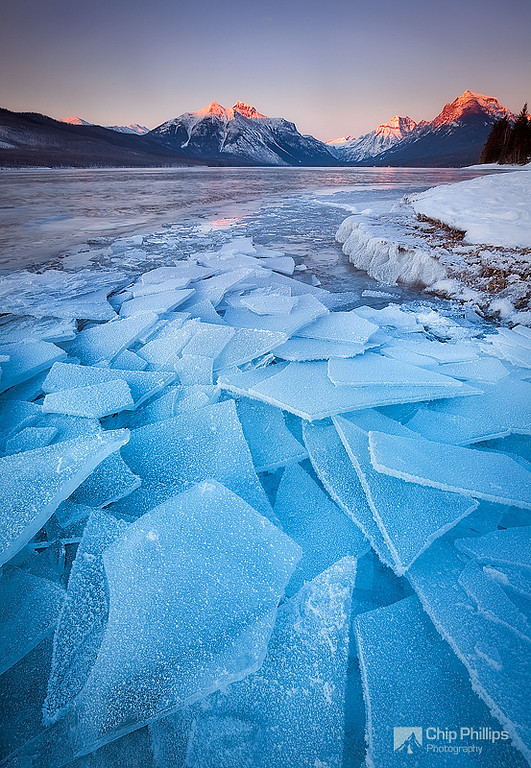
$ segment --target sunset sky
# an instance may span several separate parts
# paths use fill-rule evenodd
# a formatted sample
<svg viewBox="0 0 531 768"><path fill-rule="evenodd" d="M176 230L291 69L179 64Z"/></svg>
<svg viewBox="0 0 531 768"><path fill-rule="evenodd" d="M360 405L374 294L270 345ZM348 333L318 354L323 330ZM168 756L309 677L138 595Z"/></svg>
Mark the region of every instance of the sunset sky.
<svg viewBox="0 0 531 768"><path fill-rule="evenodd" d="M180 0L29 0L13 0L4 6L0 28L0 105L16 111L37 111L59 118L75 115L101 125L139 122L151 128L186 111L193 111L214 100L228 107L241 98L265 114L293 119L300 131L325 139L365 133L396 114L409 115L416 120L433 118L446 103L468 89L496 97L515 112L531 97L531 45L531 1L525 0L447 0L443 3L420 0L380 0L374 3L351 0L269 0L263 3L240 0L197 0L185 3Z"/></svg>

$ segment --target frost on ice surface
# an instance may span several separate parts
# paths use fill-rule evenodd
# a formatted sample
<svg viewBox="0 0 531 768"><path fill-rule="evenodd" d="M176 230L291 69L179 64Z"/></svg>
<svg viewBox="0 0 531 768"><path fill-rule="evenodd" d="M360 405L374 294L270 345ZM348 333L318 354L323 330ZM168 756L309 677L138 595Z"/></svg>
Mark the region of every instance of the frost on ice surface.
<svg viewBox="0 0 531 768"><path fill-rule="evenodd" d="M119 450L109 456L100 463L89 476L74 492L70 498L73 503L94 507L104 507L127 496L139 487L141 483L140 478L131 471L121 456Z"/></svg>
<svg viewBox="0 0 531 768"><path fill-rule="evenodd" d="M506 566L531 569L531 527L523 526L494 531L476 539L463 539L456 542L457 548L481 563L497 566Z"/></svg>
<svg viewBox="0 0 531 768"><path fill-rule="evenodd" d="M212 358L199 355L184 355L174 363L174 367L181 384L185 386L200 385L213 385L213 362Z"/></svg>
<svg viewBox="0 0 531 768"><path fill-rule="evenodd" d="M300 466L294 465L284 471L276 496L274 511L279 520L285 533L301 546L303 555L287 588L288 597L296 593L306 582L311 580L344 556L350 555L358 557L367 552L368 546L365 538L360 531Z"/></svg>
<svg viewBox="0 0 531 768"><path fill-rule="evenodd" d="M531 509L531 473L507 455L428 441L423 438L414 439L377 432L369 432L369 443L372 464L377 471L415 483L490 501Z"/></svg>
<svg viewBox="0 0 531 768"><path fill-rule="evenodd" d="M446 761L442 754L426 751L426 727L433 722L442 730L459 728L463 724L473 724L499 731L501 726L492 716L485 704L474 691L465 670L446 643L440 638L414 596L385 607L359 615L354 622L365 696L370 712L367 723L368 741L367 764L373 768L400 768L411 760L413 765L432 768L443 765L476 766L495 768L502 765L514 768L525 766L525 761L515 749L500 741L483 746L482 755L450 754ZM421 723L425 726L418 729L407 727ZM396 740L402 738L399 727L404 729L402 744Z"/></svg>
<svg viewBox="0 0 531 768"><path fill-rule="evenodd" d="M322 424L304 424L303 429L304 441L315 472L330 495L334 500L361 530L384 563L392 567L394 561L390 550L374 518L358 476L334 426L326 426Z"/></svg>
<svg viewBox="0 0 531 768"><path fill-rule="evenodd" d="M0 640L0 675L15 664L41 642L47 635L54 631L64 599L64 591L62 587L46 579L38 577L20 570L14 569L4 574L0 580L0 619L1 623Z"/></svg>
<svg viewBox="0 0 531 768"><path fill-rule="evenodd" d="M186 290L174 290L148 294L139 296L125 301L122 305L119 313L121 318L129 318L141 313L153 312L159 316L163 315L181 305L195 293L193 289Z"/></svg>
<svg viewBox="0 0 531 768"><path fill-rule="evenodd" d="M399 575L403 574L415 559L435 540L476 508L477 503L460 495L425 487L377 472L372 467L367 433L344 417L334 417L334 423L361 482L374 518L392 554L395 570Z"/></svg>
<svg viewBox="0 0 531 768"><path fill-rule="evenodd" d="M86 436L27 452L0 458L0 493L3 503L0 513L0 562L5 563L24 547L46 522L60 504L78 487L100 462L127 442L129 435L127 429Z"/></svg>
<svg viewBox="0 0 531 768"><path fill-rule="evenodd" d="M232 768L287 768L287 766L341 768L343 757L343 733L346 690L351 596L356 577L356 559L346 556L306 585L293 597L280 607L266 658L258 671L231 685L226 692L211 697L201 710L193 711L198 721L188 743L186 768L225 766ZM179 714L167 720L178 730L182 719Z"/></svg>
<svg viewBox="0 0 531 768"><path fill-rule="evenodd" d="M289 314L277 315L259 315L249 309L229 307L225 314L225 321L236 327L248 328L283 333L288 337L312 323L320 317L328 314L328 309L317 299L311 295L302 295L296 305Z"/></svg>
<svg viewBox="0 0 531 768"><path fill-rule="evenodd" d="M449 539L444 538L437 541L413 563L407 575L436 628L468 670L474 690L482 697L491 711L509 733L515 744L524 754L529 762L531 755L531 718L528 703L528 693L531 682L531 675L527 661L529 643L516 633L499 623L494 622L478 612L475 600L471 599L458 581L466 565Z"/></svg>
<svg viewBox="0 0 531 768"><path fill-rule="evenodd" d="M297 334L306 338L313 338L328 341L334 341L348 343L363 344L367 342L372 334L378 330L379 326L364 319L353 312L336 312L330 313L305 326Z"/></svg>
<svg viewBox="0 0 531 768"><path fill-rule="evenodd" d="M414 402L472 393L476 391L456 381L454 385L445 387L429 385L408 387L377 384L371 387L342 386L335 385L328 376L328 362L293 362L279 372L256 384L248 385L244 372L225 376L219 382L222 388L230 391L244 393L249 397L258 399L284 409L310 421L317 420L354 410L399 403Z"/></svg>
<svg viewBox="0 0 531 768"><path fill-rule="evenodd" d="M43 413L56 413L98 419L134 407L134 402L129 388L125 381L118 379L87 386L70 389L63 389L57 392L46 395L43 402Z"/></svg>
<svg viewBox="0 0 531 768"><path fill-rule="evenodd" d="M22 342L0 345L0 354L8 356L10 361L2 364L2 375L0 379L0 393L31 378L37 374L50 368L54 362L66 358L66 352L50 342L26 340Z"/></svg>
<svg viewBox="0 0 531 768"><path fill-rule="evenodd" d="M304 460L307 456L307 451L291 433L286 426L284 415L280 410L264 403L243 398L236 402L237 413L243 428L244 435L249 446L255 468L258 472L270 471L286 465Z"/></svg>
<svg viewBox="0 0 531 768"><path fill-rule="evenodd" d="M76 736L81 754L93 751L96 747L184 705L191 703L257 669L264 657L280 597L300 555L299 547L236 495L214 481L206 481L173 498L135 521L103 556L110 594L109 619L102 644L86 685L76 701ZM191 578L196 588L189 588Z"/></svg>
<svg viewBox="0 0 531 768"><path fill-rule="evenodd" d="M275 348L275 355L285 360L292 361L302 361L323 360L331 358L350 358L364 353L367 347L363 344L358 344L297 337L293 337L286 342Z"/></svg>
<svg viewBox="0 0 531 768"><path fill-rule="evenodd" d="M81 691L96 660L108 616L108 600L102 554L126 529L126 524L97 509L90 516L73 565L64 604L55 633L53 649L52 666L44 708L44 722L50 724L63 714L65 708L71 705L76 695Z"/></svg>
<svg viewBox="0 0 531 768"><path fill-rule="evenodd" d="M12 454L44 447L50 444L56 435L58 430L54 427L40 427L30 426L25 428L6 441L5 450L5 454Z"/></svg>
<svg viewBox="0 0 531 768"><path fill-rule="evenodd" d="M276 348L287 340L287 335L281 332L247 328L237 328L235 334L215 360L214 367L218 370L227 369L247 363Z"/></svg>
<svg viewBox="0 0 531 768"><path fill-rule="evenodd" d="M209 477L219 481L240 496L258 511L267 516L271 514L271 508L257 477L236 411L233 400L201 408L189 414L184 414L173 419L162 421L133 430L129 444L123 450L122 455L132 471L141 477L142 484L139 490L122 502L123 509L134 515L149 508L191 485Z"/></svg>
<svg viewBox="0 0 531 768"><path fill-rule="evenodd" d="M73 343L69 346L68 351L71 356L79 358L80 362L85 365L93 365L102 361L111 361L138 338L149 328L153 326L157 319L157 315L152 312L143 312L128 318L109 323L96 325L80 332Z"/></svg>
<svg viewBox="0 0 531 768"><path fill-rule="evenodd" d="M421 386L426 387L449 387L450 392L455 391L457 384L451 376L445 376L438 372L420 368L385 357L382 355L369 352L363 355L352 359L330 359L328 365L328 374L333 384L365 387L379 385L387 385L407 387Z"/></svg>

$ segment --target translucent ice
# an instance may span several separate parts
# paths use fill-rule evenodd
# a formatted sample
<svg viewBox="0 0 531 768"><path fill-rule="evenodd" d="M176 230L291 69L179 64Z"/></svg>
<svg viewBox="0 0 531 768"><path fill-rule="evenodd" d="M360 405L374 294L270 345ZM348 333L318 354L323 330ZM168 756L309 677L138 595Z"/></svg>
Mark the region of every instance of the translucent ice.
<svg viewBox="0 0 531 768"><path fill-rule="evenodd" d="M492 621L498 622L517 632L523 637L531 642L531 626L524 615L518 609L504 591L501 585L494 580L474 561L468 563L459 577L459 583L476 604L479 611Z"/></svg>
<svg viewBox="0 0 531 768"><path fill-rule="evenodd" d="M56 427L37 427L31 426L25 428L6 441L6 454L12 454L44 447L50 444L56 435L58 431Z"/></svg>
<svg viewBox="0 0 531 768"><path fill-rule="evenodd" d="M315 481L297 464L285 469L277 492L274 510L282 525L283 531L301 546L303 555L287 588L288 597L294 594L307 582L311 580L342 557L349 555L359 557L368 550L368 542L358 528L354 524L319 487Z"/></svg>
<svg viewBox="0 0 531 768"><path fill-rule="evenodd" d="M0 345L0 354L9 356L9 362L2 365L2 376L0 380L0 393L31 378L40 372L49 369L55 361L66 358L66 352L52 343L41 341L26 340L15 344Z"/></svg>
<svg viewBox="0 0 531 768"><path fill-rule="evenodd" d="M248 309L260 315L277 315L288 314L298 304L298 298L293 296L287 291L282 291L279 289L276 291L268 291L260 290L254 291L240 298L240 304Z"/></svg>
<svg viewBox="0 0 531 768"><path fill-rule="evenodd" d="M121 447L128 440L129 434L127 429L86 436L27 452L0 458L0 495L3 500L0 516L0 564L5 563L27 544L49 518L62 501L66 499L86 478L103 459Z"/></svg>
<svg viewBox="0 0 531 768"><path fill-rule="evenodd" d="M531 527L523 526L493 531L479 538L471 539L463 539L456 542L458 548L481 563L498 566L510 566L531 569Z"/></svg>
<svg viewBox="0 0 531 768"><path fill-rule="evenodd" d="M74 492L70 497L73 502L78 504L95 507L104 507L127 496L139 487L141 483L140 478L131 471L118 451L103 460L89 476Z"/></svg>
<svg viewBox="0 0 531 768"><path fill-rule="evenodd" d="M366 349L366 345L322 340L297 337L293 337L283 344L275 348L275 355L283 359L293 361L300 361L323 360L334 357L341 358L350 358L363 353Z"/></svg>
<svg viewBox="0 0 531 768"><path fill-rule="evenodd" d="M183 290L171 290L139 296L128 300L123 303L120 310L120 318L126 318L131 317L139 313L153 312L158 315L163 315L175 309L182 304L194 294L194 289L185 289Z"/></svg>
<svg viewBox="0 0 531 768"><path fill-rule="evenodd" d="M125 319L94 326L81 331L69 348L69 353L80 360L85 365L93 365L101 361L111 362L125 349L129 346L147 329L153 326L157 319L157 315L152 312L145 312Z"/></svg>
<svg viewBox="0 0 531 768"><path fill-rule="evenodd" d="M8 438L12 435L28 426L34 425L42 413L42 409L40 405L30 402L16 400L0 401L0 449Z"/></svg>
<svg viewBox="0 0 531 768"><path fill-rule="evenodd" d="M160 267L145 273L141 276L140 281L144 284L159 284L164 283L168 280L185 278L192 282L198 280L208 277L213 273L208 269L191 262L183 261L171 266Z"/></svg>
<svg viewBox="0 0 531 768"><path fill-rule="evenodd" d="M15 569L3 575L0 582L0 674L2 674L38 645L44 637L54 631L64 599L64 588L46 579L37 577L29 573Z"/></svg>
<svg viewBox="0 0 531 768"><path fill-rule="evenodd" d="M507 369L498 359L489 357L482 357L476 360L466 362L450 363L446 363L438 367L439 373L463 380L470 380L477 382L495 383L501 379L505 378L509 373Z"/></svg>
<svg viewBox="0 0 531 768"><path fill-rule="evenodd" d="M223 298L226 292L233 288L247 277L253 274L254 269L243 268L232 270L228 272L208 278L197 284L193 303L207 300L211 302L216 308Z"/></svg>
<svg viewBox="0 0 531 768"><path fill-rule="evenodd" d="M220 370L226 368L228 369L249 362L274 349L285 342L287 339L287 335L281 332L242 328L237 328L235 334L225 347L215 361L215 369Z"/></svg>
<svg viewBox="0 0 531 768"><path fill-rule="evenodd" d="M253 311L243 308L235 309L229 307L224 316L225 321L233 326L251 328L284 333L289 336L324 315L328 315L328 309L317 299L310 295L301 295L298 303L288 315L258 315Z"/></svg>
<svg viewBox="0 0 531 768"><path fill-rule="evenodd" d="M287 428L282 411L267 404L243 398L236 402L238 416L241 422L244 434L250 449L254 465L257 471L271 471L276 468L300 461L307 457L307 451L298 441Z"/></svg>
<svg viewBox="0 0 531 768"><path fill-rule="evenodd" d="M374 518L393 556L394 568L398 575L402 575L416 558L435 540L476 508L477 503L459 495L421 486L379 473L372 467L367 433L345 418L335 416L334 423L361 482Z"/></svg>
<svg viewBox="0 0 531 768"><path fill-rule="evenodd" d="M108 615L108 596L102 554L126 529L126 524L97 509L89 518L71 570L66 597L54 638L52 666L44 708L44 723L50 724L60 717L82 688L96 659L103 635Z"/></svg>
<svg viewBox="0 0 531 768"><path fill-rule="evenodd" d="M425 365L433 364L432 360L439 363L453 363L470 361L478 359L477 349L473 344L457 343L445 343L437 341L431 341L424 337L420 336L415 338L397 339L383 348L382 353L405 361L408 355L420 356L425 358Z"/></svg>
<svg viewBox="0 0 531 768"><path fill-rule="evenodd" d="M317 577L281 606L265 660L259 671L232 685L224 695L217 694L210 699L203 710L196 707L197 728L191 733L185 768L226 766L232 768L315 768L341 768L344 748L344 712L346 695L351 593L355 583L356 561L346 556Z"/></svg>
<svg viewBox="0 0 531 768"><path fill-rule="evenodd" d="M174 369L178 376L181 384L186 386L199 385L213 385L213 362L212 358L199 355L184 355L176 361L174 365Z"/></svg>
<svg viewBox="0 0 531 768"><path fill-rule="evenodd" d="M365 697L368 707L367 727L368 745L367 764L373 768L403 766L410 760L414 765L431 768L456 762L460 766L479 765L494 768L498 766L524 766L524 760L508 741L498 741L483 745L480 759L463 751L447 758L436 750L427 750L430 724L434 722L443 733L449 730L457 731L455 744L477 744L466 732L461 738L460 727L481 726L499 732L502 728L475 693L461 664L444 641L440 639L416 598L410 597L393 604L358 616L354 623ZM443 743L436 740L432 744L439 745Z"/></svg>
<svg viewBox="0 0 531 768"><path fill-rule="evenodd" d="M43 413L59 413L97 419L134 407L134 402L129 388L126 382L120 379L72 389L65 389L46 395L43 402ZM74 366L66 366L70 369Z"/></svg>
<svg viewBox="0 0 531 768"><path fill-rule="evenodd" d="M444 537L437 541L413 563L408 572L408 577L417 592L424 607L439 632L448 643L468 670L474 690L484 699L489 709L499 720L529 761L531 754L531 715L528 703L528 693L531 683L528 656L528 644L518 634L495 622L478 612L477 605L458 582L465 565L449 538Z"/></svg>
<svg viewBox="0 0 531 768"><path fill-rule="evenodd" d="M317 420L340 413L382 405L429 400L448 396L450 391L455 395L468 393L465 385L456 384L455 388L435 386L396 387L385 385L375 385L371 387L335 386L328 376L328 367L326 362L305 362L303 363L291 363L278 373L247 389L247 396L265 401L310 421ZM220 383L223 388L232 391L245 391L240 384L244 379L242 374L236 374L222 378Z"/></svg>
<svg viewBox="0 0 531 768"><path fill-rule="evenodd" d="M176 379L176 374L169 372L156 372L123 370L92 366L64 364L57 364L53 366L43 384L43 388L46 393L56 393L63 394L64 390L70 390L77 387L84 388L96 385L108 384L111 394L114 386L118 392L124 382L130 390L133 402L128 406L137 408Z"/></svg>
<svg viewBox="0 0 531 768"><path fill-rule="evenodd" d="M206 481L173 498L130 525L122 537L103 554L110 594L109 620L98 656L87 682L75 704L77 720L76 736L81 754L92 751L97 747L247 675L261 665L273 626L280 597L301 553L295 544L236 495L214 481Z"/></svg>
<svg viewBox="0 0 531 768"><path fill-rule="evenodd" d="M113 364L113 368L124 370L136 370L140 371L145 370L148 364L147 362L135 353L127 349L126 349L116 357Z"/></svg>
<svg viewBox="0 0 531 768"><path fill-rule="evenodd" d="M306 326L297 334L304 337L320 339L326 341L333 341L360 344L367 342L371 335L379 329L380 327L368 321L351 311L352 312L333 312L319 318L314 322Z"/></svg>
<svg viewBox="0 0 531 768"><path fill-rule="evenodd" d="M223 349L235 334L235 329L225 325L201 323L197 330L190 340L185 345L182 350L182 355L196 355L213 358L213 359L220 355Z"/></svg>
<svg viewBox="0 0 531 768"><path fill-rule="evenodd" d="M187 289L191 281L188 277L180 276L167 279L160 283L154 282L145 282L139 280L131 286L128 289L135 298L156 294L172 292L181 289Z"/></svg>
<svg viewBox="0 0 531 768"><path fill-rule="evenodd" d="M372 464L377 471L412 482L491 501L531 509L531 473L506 455L428 441L422 438L415 439L376 432L369 432L369 440Z"/></svg>
<svg viewBox="0 0 531 768"><path fill-rule="evenodd" d="M392 567L394 563L392 554L374 518L365 493L350 459L334 426L322 424L303 424L303 438L314 469L320 480L330 495L360 529L370 542L381 561Z"/></svg>
<svg viewBox="0 0 531 768"><path fill-rule="evenodd" d="M196 410L171 419L144 426L132 431L130 442L121 454L133 472L142 478L142 487L122 503L136 514L201 480L212 477L225 485L266 516L271 515L271 508L254 469L249 449L244 437L233 399Z"/></svg>
<svg viewBox="0 0 531 768"><path fill-rule="evenodd" d="M332 382L337 385L364 386L387 385L410 387L420 386L427 387L448 387L455 392L458 382L449 376L444 376L437 372L431 371L406 364L378 354L369 352L352 359L340 359L332 358L328 365L328 374Z"/></svg>

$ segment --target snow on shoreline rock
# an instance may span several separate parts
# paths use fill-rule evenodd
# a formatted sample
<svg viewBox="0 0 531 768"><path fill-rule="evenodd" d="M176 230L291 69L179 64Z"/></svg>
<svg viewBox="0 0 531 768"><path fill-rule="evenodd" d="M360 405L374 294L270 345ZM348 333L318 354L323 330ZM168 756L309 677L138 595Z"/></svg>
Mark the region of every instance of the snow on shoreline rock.
<svg viewBox="0 0 531 768"><path fill-rule="evenodd" d="M375 216L358 214L348 217L336 231L336 238L350 262L384 284L402 283L419 286L432 293L472 304L487 316L493 316L508 322L530 324L529 309L531 298L531 173L520 172L495 174L453 184L434 187L418 194L405 197L402 202L386 213Z"/></svg>

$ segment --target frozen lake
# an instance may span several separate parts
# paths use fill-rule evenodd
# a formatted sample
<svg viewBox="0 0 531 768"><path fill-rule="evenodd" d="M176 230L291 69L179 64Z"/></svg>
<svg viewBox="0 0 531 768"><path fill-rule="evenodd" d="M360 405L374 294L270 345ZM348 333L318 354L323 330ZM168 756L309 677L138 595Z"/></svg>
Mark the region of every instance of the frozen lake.
<svg viewBox="0 0 531 768"><path fill-rule="evenodd" d="M190 235L207 233L236 228L281 246L294 255L319 249L326 262L325 246L337 250L333 237L338 225L362 199L400 197L408 192L443 183L450 183L481 175L477 170L453 169L346 168L334 169L248 168L201 168L173 169L29 169L0 171L0 270L9 270L53 262L64 251L93 239L98 245L124 234L154 232L162 227L185 247L194 243Z"/></svg>

